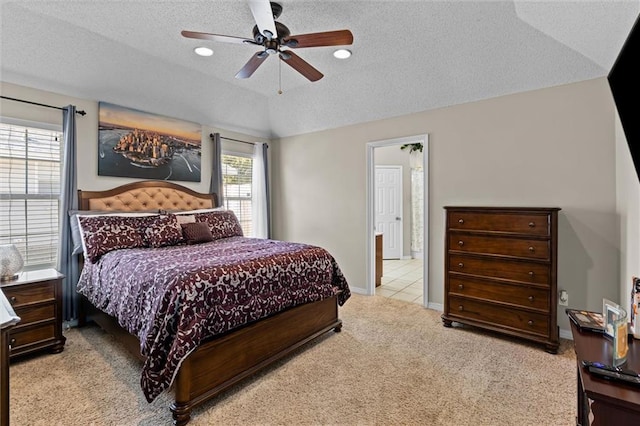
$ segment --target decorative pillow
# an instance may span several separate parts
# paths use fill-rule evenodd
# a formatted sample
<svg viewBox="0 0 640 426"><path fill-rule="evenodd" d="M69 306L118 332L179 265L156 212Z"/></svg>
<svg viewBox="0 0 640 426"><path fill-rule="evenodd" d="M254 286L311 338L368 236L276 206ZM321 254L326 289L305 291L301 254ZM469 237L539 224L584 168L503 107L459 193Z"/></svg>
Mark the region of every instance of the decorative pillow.
<svg viewBox="0 0 640 426"><path fill-rule="evenodd" d="M78 217L79 215L88 216L110 216L133 217L143 217L154 216L158 214L158 211L140 212L124 212L102 211L90 211L73 210L69 211L70 221L70 225L72 236L73 248L72 255L83 253L83 246Z"/></svg>
<svg viewBox="0 0 640 426"><path fill-rule="evenodd" d="M191 223L185 223L181 225L183 232L184 237L188 244L195 244L207 242L214 241L213 235L212 234L207 223L201 222L193 222Z"/></svg>
<svg viewBox="0 0 640 426"><path fill-rule="evenodd" d="M175 215L176 219L179 224L194 223L196 222L195 215Z"/></svg>
<svg viewBox="0 0 640 426"><path fill-rule="evenodd" d="M226 238L234 236L243 236L243 231L233 211L229 210L221 210L219 211L213 211L206 213L197 213L195 216L197 222L205 222L209 227L214 239Z"/></svg>
<svg viewBox="0 0 640 426"><path fill-rule="evenodd" d="M144 246L144 242L138 230L142 218L138 217L104 216L85 216L79 215L78 218L85 257L93 264L103 255L113 250L120 249L142 247Z"/></svg>
<svg viewBox="0 0 640 426"><path fill-rule="evenodd" d="M176 218L176 216L172 214L157 216L154 220L149 222L144 230L144 239L147 246L154 247L160 247L174 245L182 241L183 240L182 229Z"/></svg>

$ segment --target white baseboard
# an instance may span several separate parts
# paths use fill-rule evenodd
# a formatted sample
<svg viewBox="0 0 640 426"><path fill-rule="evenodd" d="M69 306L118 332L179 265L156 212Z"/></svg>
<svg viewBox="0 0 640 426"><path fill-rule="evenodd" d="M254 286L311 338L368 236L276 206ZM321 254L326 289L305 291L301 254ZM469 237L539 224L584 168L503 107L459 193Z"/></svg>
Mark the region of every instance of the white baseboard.
<svg viewBox="0 0 640 426"><path fill-rule="evenodd" d="M560 329L559 332L559 337L564 339L573 340L572 332L570 330Z"/></svg>
<svg viewBox="0 0 640 426"><path fill-rule="evenodd" d="M443 304L429 302L427 306L428 309L437 310L435 311L443 312L444 308L443 309Z"/></svg>
<svg viewBox="0 0 640 426"><path fill-rule="evenodd" d="M362 288L356 287L351 287L349 288L352 293L364 295L368 295L367 290Z"/></svg>

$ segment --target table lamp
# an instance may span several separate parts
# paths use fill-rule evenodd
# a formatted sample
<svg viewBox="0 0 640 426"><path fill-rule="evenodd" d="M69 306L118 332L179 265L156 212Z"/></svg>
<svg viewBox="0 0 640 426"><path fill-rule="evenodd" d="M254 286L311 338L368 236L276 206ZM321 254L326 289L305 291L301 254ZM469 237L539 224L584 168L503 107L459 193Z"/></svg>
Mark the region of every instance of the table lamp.
<svg viewBox="0 0 640 426"><path fill-rule="evenodd" d="M4 245L0 245L0 282L12 281L18 278L18 275L21 271L24 265L22 257L20 253L14 244L6 244Z"/></svg>

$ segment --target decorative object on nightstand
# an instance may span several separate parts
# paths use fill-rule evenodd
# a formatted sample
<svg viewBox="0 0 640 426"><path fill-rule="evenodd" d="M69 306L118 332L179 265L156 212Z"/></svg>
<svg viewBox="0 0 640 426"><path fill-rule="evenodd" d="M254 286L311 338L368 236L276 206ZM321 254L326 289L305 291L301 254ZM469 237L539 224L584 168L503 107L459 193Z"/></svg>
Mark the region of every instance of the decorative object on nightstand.
<svg viewBox="0 0 640 426"><path fill-rule="evenodd" d="M4 245L0 245L0 282L12 281L18 278L18 274L21 272L24 265L22 257L20 253L14 244L6 244Z"/></svg>
<svg viewBox="0 0 640 426"><path fill-rule="evenodd" d="M22 272L17 280L2 283L1 288L15 312L21 319L20 323L10 331L9 336L11 348L10 356L12 359L17 356L45 350L55 353L62 352L66 339L62 333L62 283L63 275L53 269L46 269L42 270Z"/></svg>
<svg viewBox="0 0 640 426"><path fill-rule="evenodd" d="M445 270L445 304L442 319L445 326L451 326L452 322L467 324L544 344L547 352L556 353L559 346L559 333L557 323L557 221L559 208L491 207L446 207Z"/></svg>

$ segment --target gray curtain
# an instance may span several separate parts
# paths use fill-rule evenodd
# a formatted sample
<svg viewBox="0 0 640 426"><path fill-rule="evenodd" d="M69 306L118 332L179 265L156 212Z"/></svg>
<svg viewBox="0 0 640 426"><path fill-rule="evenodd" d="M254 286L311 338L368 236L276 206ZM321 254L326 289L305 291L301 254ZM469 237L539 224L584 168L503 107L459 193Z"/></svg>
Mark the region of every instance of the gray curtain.
<svg viewBox="0 0 640 426"><path fill-rule="evenodd" d="M269 179L268 156L268 143L262 144L263 153L262 157L264 162L264 177L266 192L266 209L267 221L266 219L267 227L267 234L266 238L271 238L271 231L270 208L270 190Z"/></svg>
<svg viewBox="0 0 640 426"><path fill-rule="evenodd" d="M211 179L209 193L216 193L218 198L218 205L222 206L224 204L223 195L222 161L222 153L221 142L219 133L214 133L209 136L211 137L213 146Z"/></svg>
<svg viewBox="0 0 640 426"><path fill-rule="evenodd" d="M78 209L77 191L76 152L76 124L75 120L76 110L75 106L69 105L63 109L63 125L64 141L63 170L61 180L61 197L59 217L60 231L57 269L64 275L62 296L63 300L63 320L67 321L77 319L78 309L78 299L76 287L79 276L79 270L78 259L73 254L73 242L72 242L69 211Z"/></svg>

